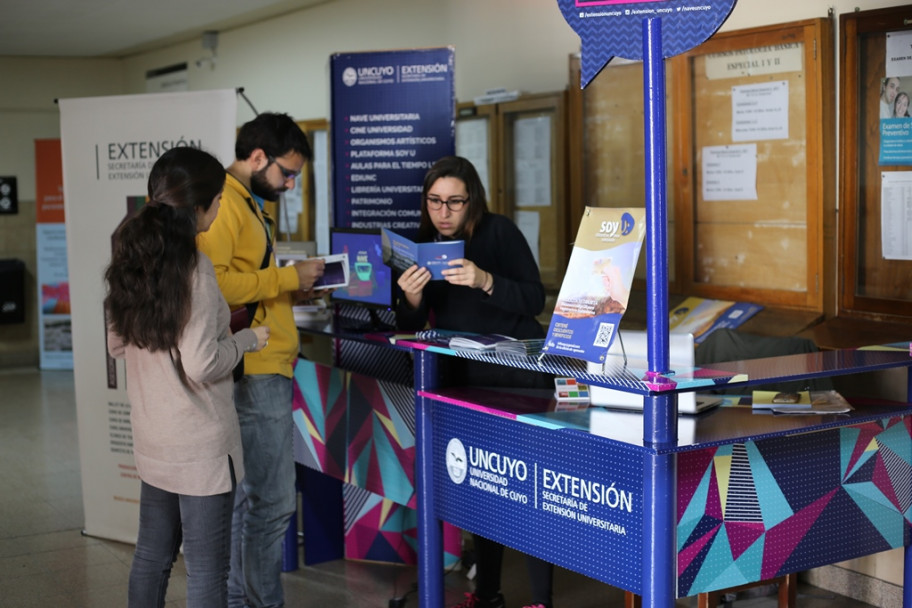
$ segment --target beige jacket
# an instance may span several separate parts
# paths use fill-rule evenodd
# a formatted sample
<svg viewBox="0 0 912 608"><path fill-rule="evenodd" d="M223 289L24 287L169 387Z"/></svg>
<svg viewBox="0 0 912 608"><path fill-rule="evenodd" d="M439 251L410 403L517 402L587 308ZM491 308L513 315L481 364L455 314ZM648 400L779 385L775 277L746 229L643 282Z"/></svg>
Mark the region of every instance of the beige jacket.
<svg viewBox="0 0 912 608"><path fill-rule="evenodd" d="M191 312L178 344L190 388L182 384L168 351L153 352L124 344L120 336L110 330L106 338L111 356L126 359L126 384L131 407L134 459L141 479L154 487L184 495L204 496L224 493L232 490L228 456L232 459L237 481L244 475L239 423L234 405L232 371L247 349L253 348L257 341L254 331L246 329L231 336L229 328L230 312L217 283L212 262L201 252L193 278Z"/></svg>

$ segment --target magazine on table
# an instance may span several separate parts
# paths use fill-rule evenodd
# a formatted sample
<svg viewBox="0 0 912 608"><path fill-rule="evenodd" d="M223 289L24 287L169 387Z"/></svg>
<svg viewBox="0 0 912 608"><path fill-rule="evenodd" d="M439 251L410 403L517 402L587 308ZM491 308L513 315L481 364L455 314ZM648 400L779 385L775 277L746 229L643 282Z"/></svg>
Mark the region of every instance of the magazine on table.
<svg viewBox="0 0 912 608"><path fill-rule="evenodd" d="M695 297L688 297L671 311L669 315L669 331L673 333L693 333L695 343L698 344L705 340L708 335L717 329L724 328L735 329L764 308L762 305L746 302L741 302L718 300Z"/></svg>
<svg viewBox="0 0 912 608"><path fill-rule="evenodd" d="M426 268L431 272L432 280L443 280L442 271L447 268L451 260L464 258L464 241L460 240L416 243L405 237L387 229L381 228L383 262L400 273L415 265Z"/></svg>
<svg viewBox="0 0 912 608"><path fill-rule="evenodd" d="M582 218L566 272L559 292L542 353L573 357L596 363L603 362L616 334L619 323L628 305L630 289L646 230L645 208L599 208L587 207Z"/></svg>
<svg viewBox="0 0 912 608"><path fill-rule="evenodd" d="M812 414L845 413L854 409L842 395L834 390L797 391L793 392L762 391L758 390L752 392L752 409L767 409L778 414Z"/></svg>

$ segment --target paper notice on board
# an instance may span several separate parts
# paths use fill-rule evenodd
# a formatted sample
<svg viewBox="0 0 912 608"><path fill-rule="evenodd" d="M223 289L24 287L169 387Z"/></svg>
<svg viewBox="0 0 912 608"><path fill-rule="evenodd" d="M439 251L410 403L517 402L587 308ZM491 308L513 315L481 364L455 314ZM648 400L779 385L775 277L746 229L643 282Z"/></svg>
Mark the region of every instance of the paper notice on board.
<svg viewBox="0 0 912 608"><path fill-rule="evenodd" d="M912 76L912 31L902 31L900 32L888 32L886 35L886 62L885 60L886 77L895 77Z"/></svg>
<svg viewBox="0 0 912 608"><path fill-rule="evenodd" d="M725 146L707 146L702 149L702 199L708 201L749 200L757 200L756 178L757 174L757 144L742 144Z"/></svg>
<svg viewBox="0 0 912 608"><path fill-rule="evenodd" d="M882 253L883 259L912 260L912 172L882 172L881 177L881 233Z"/></svg>
<svg viewBox="0 0 912 608"><path fill-rule="evenodd" d="M456 154L465 158L472 162L478 173L486 192L491 193L488 171L489 162L488 137L488 118L483 118L462 119L456 122Z"/></svg>
<svg viewBox="0 0 912 608"><path fill-rule="evenodd" d="M732 87L731 101L732 105L732 142L782 139L789 139L789 81L770 82Z"/></svg>
<svg viewBox="0 0 912 608"><path fill-rule="evenodd" d="M514 122L514 139L515 205L518 207L551 206L551 131L552 125L550 117L520 118Z"/></svg>

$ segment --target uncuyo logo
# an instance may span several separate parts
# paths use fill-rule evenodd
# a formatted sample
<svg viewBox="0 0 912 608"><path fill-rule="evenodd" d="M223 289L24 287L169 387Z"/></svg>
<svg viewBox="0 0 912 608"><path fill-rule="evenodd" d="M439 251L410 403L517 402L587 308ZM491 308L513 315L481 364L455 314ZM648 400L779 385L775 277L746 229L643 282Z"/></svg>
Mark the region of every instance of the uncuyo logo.
<svg viewBox="0 0 912 608"><path fill-rule="evenodd" d="M351 67L344 68L342 75L342 80L345 85L350 87L355 85L357 82L357 73L355 69Z"/></svg>
<svg viewBox="0 0 912 608"><path fill-rule="evenodd" d="M467 471L467 457L465 448L462 442L457 438L452 438L449 442L446 449L446 467L452 481L457 484L461 484L465 480Z"/></svg>

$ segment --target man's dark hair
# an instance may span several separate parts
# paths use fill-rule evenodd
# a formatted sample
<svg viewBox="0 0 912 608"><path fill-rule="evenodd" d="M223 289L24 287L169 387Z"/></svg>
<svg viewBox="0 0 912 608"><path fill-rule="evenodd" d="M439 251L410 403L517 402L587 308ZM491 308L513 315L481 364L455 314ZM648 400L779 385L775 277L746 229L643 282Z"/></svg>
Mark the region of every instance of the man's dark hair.
<svg viewBox="0 0 912 608"><path fill-rule="evenodd" d="M237 160L245 160L258 148L263 150L267 156L280 157L292 152L296 152L302 155L306 161L312 159L312 151L306 135L300 128L286 113L262 113L252 120L244 124L239 131L235 146L235 155Z"/></svg>

